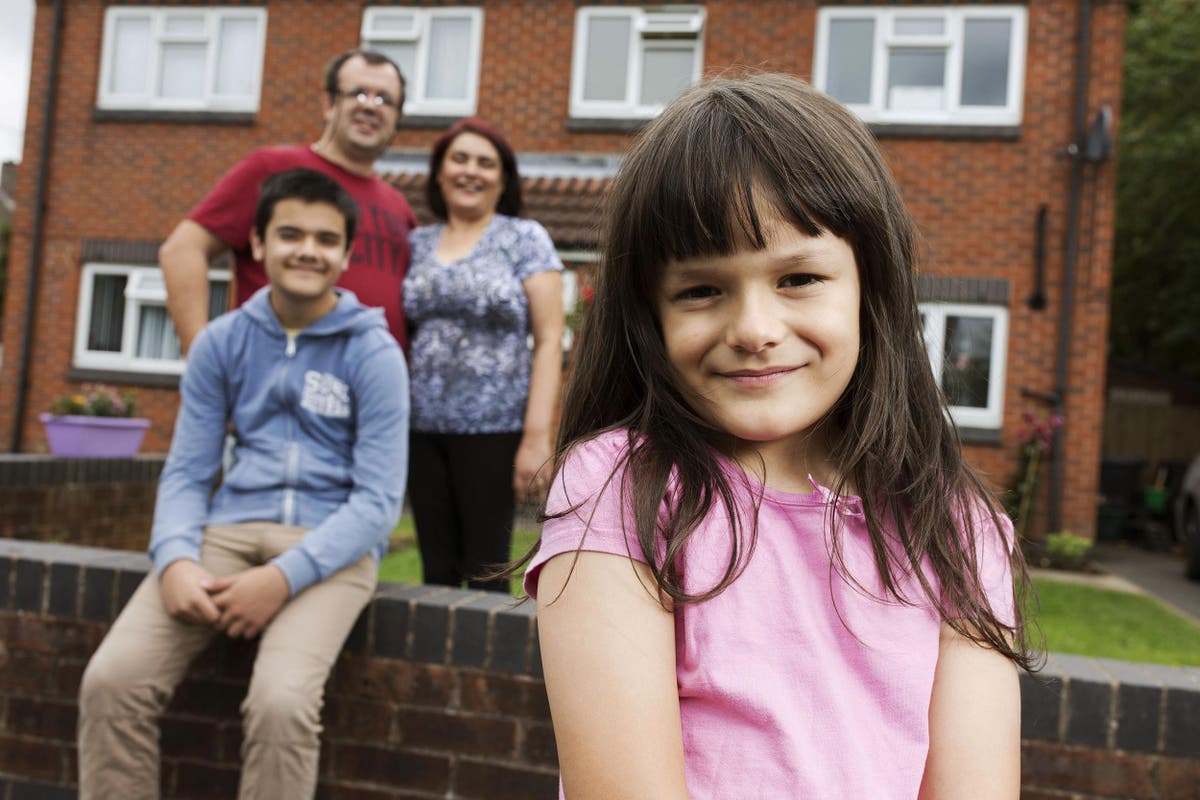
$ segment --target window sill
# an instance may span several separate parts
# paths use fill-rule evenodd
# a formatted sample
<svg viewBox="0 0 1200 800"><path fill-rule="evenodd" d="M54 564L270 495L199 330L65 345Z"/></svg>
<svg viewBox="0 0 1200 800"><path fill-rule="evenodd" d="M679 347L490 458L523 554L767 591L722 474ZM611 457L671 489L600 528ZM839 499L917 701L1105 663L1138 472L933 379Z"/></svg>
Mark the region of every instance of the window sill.
<svg viewBox="0 0 1200 800"><path fill-rule="evenodd" d="M154 110L150 109L115 109L93 108L92 118L94 122L141 122L224 125L235 126L249 126L255 124L256 112Z"/></svg>
<svg viewBox="0 0 1200 800"><path fill-rule="evenodd" d="M875 123L867 123L869 128L877 138L892 138L985 140L1016 141L1021 137L1021 125L970 125Z"/></svg>
<svg viewBox="0 0 1200 800"><path fill-rule="evenodd" d="M470 114L456 115L419 114L410 114L405 113L400 119L398 127L402 129L426 129L443 130L448 128L460 119L471 116Z"/></svg>
<svg viewBox="0 0 1200 800"><path fill-rule="evenodd" d="M68 380L86 382L115 384L151 388L177 388L180 382L181 375L130 371L110 369L102 369L71 367L67 375Z"/></svg>
<svg viewBox="0 0 1200 800"><path fill-rule="evenodd" d="M985 446L998 447L1002 445L1002 431L998 429L967 427L958 427L960 438L963 444Z"/></svg>
<svg viewBox="0 0 1200 800"><path fill-rule="evenodd" d="M600 118L568 117L566 127L569 132L610 132L633 133L638 132L649 123L651 119L619 118Z"/></svg>

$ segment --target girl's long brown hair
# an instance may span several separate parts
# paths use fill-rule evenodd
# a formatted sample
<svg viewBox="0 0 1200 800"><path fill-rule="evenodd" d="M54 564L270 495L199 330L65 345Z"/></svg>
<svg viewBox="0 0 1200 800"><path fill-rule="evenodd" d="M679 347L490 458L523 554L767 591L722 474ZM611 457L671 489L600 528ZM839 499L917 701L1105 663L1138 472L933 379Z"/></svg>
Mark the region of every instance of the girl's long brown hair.
<svg viewBox="0 0 1200 800"><path fill-rule="evenodd" d="M628 155L608 197L593 302L578 339L575 366L566 389L557 450L559 463L572 447L609 429L628 429L629 449L612 474L624 473L637 537L662 593L677 603L696 602L719 593L741 573L757 539L753 510L740 509L715 447L722 434L695 413L683 394L665 352L655 302L664 265L673 260L729 255L746 246L766 247L761 221L764 201L808 236L828 231L850 243L857 260L861 289L861 349L855 374L827 420L844 433L834 441L830 459L840 475L831 490L842 497L850 486L861 498L877 569L886 592L900 602L913 603L898 589L900 578L915 576L930 602L956 631L1028 668L1033 663L1017 603L1015 626L1004 625L990 604L981 582L977 509L999 529L997 502L962 457L960 442L925 352L915 286L916 233L897 186L868 130L841 105L792 76L762 74L738 79L714 78L684 93L647 127ZM731 519L732 554L722 579L708 590L690 595L683 589L681 551L691 534L718 501ZM1014 572L1026 586L1020 548L1010 541ZM847 577L835 525L832 552L838 572Z"/></svg>

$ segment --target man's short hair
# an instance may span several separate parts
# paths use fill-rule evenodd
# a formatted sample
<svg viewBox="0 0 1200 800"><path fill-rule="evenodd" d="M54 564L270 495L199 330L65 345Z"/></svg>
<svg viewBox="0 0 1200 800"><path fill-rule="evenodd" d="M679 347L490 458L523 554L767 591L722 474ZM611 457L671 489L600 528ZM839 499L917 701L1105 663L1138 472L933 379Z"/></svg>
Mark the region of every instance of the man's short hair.
<svg viewBox="0 0 1200 800"><path fill-rule="evenodd" d="M334 57L327 65L324 76L324 90L334 101L341 90L338 81L340 69L347 61L354 57L360 57L369 65L388 64L395 70L399 80L401 94L397 101L401 112L406 98L406 80L400 68L395 61L381 52L356 48L344 52Z"/></svg>
<svg viewBox="0 0 1200 800"><path fill-rule="evenodd" d="M267 228L273 215L275 206L282 200L295 199L307 203L322 203L330 205L337 209L344 219L347 252L354 238L358 216L357 204L347 191L334 179L322 173L306 168L296 168L272 175L263 182L255 214L255 229L259 238L265 241Z"/></svg>

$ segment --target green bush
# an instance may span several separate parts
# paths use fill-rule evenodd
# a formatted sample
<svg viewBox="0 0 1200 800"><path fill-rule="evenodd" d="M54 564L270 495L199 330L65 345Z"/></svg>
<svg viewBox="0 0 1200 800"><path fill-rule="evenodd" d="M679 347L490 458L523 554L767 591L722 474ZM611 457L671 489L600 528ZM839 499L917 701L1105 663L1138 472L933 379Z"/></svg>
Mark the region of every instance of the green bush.
<svg viewBox="0 0 1200 800"><path fill-rule="evenodd" d="M1042 565L1057 569L1070 570L1082 570L1086 565L1094 543L1088 538L1076 535L1068 531L1063 531L1049 534L1046 539L1042 559Z"/></svg>

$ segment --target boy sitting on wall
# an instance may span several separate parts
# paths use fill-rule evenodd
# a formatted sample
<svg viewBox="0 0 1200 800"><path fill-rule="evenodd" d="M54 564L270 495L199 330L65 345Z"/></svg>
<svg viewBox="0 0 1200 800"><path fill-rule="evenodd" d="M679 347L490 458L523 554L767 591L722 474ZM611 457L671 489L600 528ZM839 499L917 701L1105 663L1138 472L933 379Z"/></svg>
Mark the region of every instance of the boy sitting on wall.
<svg viewBox="0 0 1200 800"><path fill-rule="evenodd" d="M334 179L298 168L266 179L258 205L251 244L270 281L243 306L206 326L190 349L171 449L159 483L150 550L154 570L139 587L88 664L82 680L78 737L81 798L149 798L159 794L158 718L190 664L216 634L261 639L243 710L241 797L312 798L316 785L323 686L347 635L375 588L378 563L399 515L406 478L409 391L405 361L379 310L366 308L350 293L333 286L347 266L358 213L353 201ZM220 469L227 424L233 424L236 459L214 495L210 492Z"/></svg>

